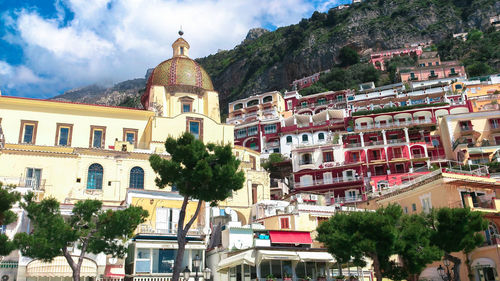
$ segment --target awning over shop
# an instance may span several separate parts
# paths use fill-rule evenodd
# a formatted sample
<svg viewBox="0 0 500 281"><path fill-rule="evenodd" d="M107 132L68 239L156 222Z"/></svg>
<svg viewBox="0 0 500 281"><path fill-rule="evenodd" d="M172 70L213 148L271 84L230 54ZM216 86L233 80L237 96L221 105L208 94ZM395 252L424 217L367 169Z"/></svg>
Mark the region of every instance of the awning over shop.
<svg viewBox="0 0 500 281"><path fill-rule="evenodd" d="M474 147L468 148L469 155L470 154L490 154L494 153L498 150L500 149L500 146L492 146L488 147Z"/></svg>
<svg viewBox="0 0 500 281"><path fill-rule="evenodd" d="M239 265L244 264L252 266L255 266L255 261L254 250L249 250L244 252L243 252L230 257L228 257L220 261L218 265L218 271L228 270L230 268Z"/></svg>
<svg viewBox="0 0 500 281"><path fill-rule="evenodd" d="M312 240L309 232L286 231L269 231L269 232L271 243L288 244L312 244Z"/></svg>
<svg viewBox="0 0 500 281"><path fill-rule="evenodd" d="M263 250L259 250L258 253L259 262L262 260L299 260L299 257L295 251L283 251Z"/></svg>
<svg viewBox="0 0 500 281"><path fill-rule="evenodd" d="M62 256L58 256L51 262L47 263L40 260L35 260L31 262L27 265L26 274L27 277L72 277L72 270L68 263L67 264L66 258ZM85 258L82 263L80 277L97 277L97 267L96 263L89 259ZM77 261L77 257L72 257L75 262Z"/></svg>
<svg viewBox="0 0 500 281"><path fill-rule="evenodd" d="M106 265L105 272L105 277L110 278L123 278L125 277L125 273L123 265Z"/></svg>
<svg viewBox="0 0 500 281"><path fill-rule="evenodd" d="M438 272L437 267L428 267L420 274L419 279L434 280L442 280Z"/></svg>
<svg viewBox="0 0 500 281"><path fill-rule="evenodd" d="M331 263L335 262L334 258L333 257L330 253L326 252L303 252L299 251L297 253L299 257L302 262L314 261L321 262L319 261L326 262L331 262Z"/></svg>
<svg viewBox="0 0 500 281"><path fill-rule="evenodd" d="M494 261L488 258L476 258L472 263L472 267L475 268L489 267L496 268L496 265Z"/></svg>

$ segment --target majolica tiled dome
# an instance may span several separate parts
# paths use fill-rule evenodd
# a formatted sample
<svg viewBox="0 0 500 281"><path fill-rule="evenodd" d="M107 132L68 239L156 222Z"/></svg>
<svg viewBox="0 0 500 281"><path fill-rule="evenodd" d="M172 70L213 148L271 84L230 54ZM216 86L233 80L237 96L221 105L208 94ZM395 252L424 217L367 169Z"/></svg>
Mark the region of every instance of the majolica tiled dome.
<svg viewBox="0 0 500 281"><path fill-rule="evenodd" d="M196 62L186 56L174 56L174 57L161 63L155 67L148 81L148 88L152 86L192 86L212 91L214 90L212 82L206 71Z"/></svg>
<svg viewBox="0 0 500 281"><path fill-rule="evenodd" d="M190 47L187 41L180 37L172 44L173 53L173 57L161 63L154 68L147 82L146 90L141 98L141 102L145 109L149 109L149 102L151 91L154 86L164 86L169 92L193 92L203 95L205 90L212 91L214 90L212 82L206 71L197 63L188 57L188 53ZM184 33L178 32L180 36Z"/></svg>

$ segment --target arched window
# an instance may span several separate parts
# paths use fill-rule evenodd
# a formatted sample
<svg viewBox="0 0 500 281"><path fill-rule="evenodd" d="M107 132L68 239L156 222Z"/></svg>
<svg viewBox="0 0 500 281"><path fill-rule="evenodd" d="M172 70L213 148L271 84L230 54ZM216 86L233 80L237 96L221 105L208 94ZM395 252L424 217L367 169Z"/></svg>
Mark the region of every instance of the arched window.
<svg viewBox="0 0 500 281"><path fill-rule="evenodd" d="M307 134L303 134L302 137L302 141L304 142L308 142L308 135Z"/></svg>
<svg viewBox="0 0 500 281"><path fill-rule="evenodd" d="M271 102L273 99L273 97L271 96L267 96L263 98L263 103Z"/></svg>
<svg viewBox="0 0 500 281"><path fill-rule="evenodd" d="M233 106L233 110L237 110L243 108L243 104L241 103L237 103L239 104L236 104Z"/></svg>
<svg viewBox="0 0 500 281"><path fill-rule="evenodd" d="M320 140L324 140L325 138L324 133L319 133L318 136L319 141Z"/></svg>
<svg viewBox="0 0 500 281"><path fill-rule="evenodd" d="M142 189L144 189L144 171L141 167L137 167L137 166L131 169L130 175L130 179L129 188Z"/></svg>
<svg viewBox="0 0 500 281"><path fill-rule="evenodd" d="M102 189L103 173L103 167L99 164L95 163L91 165L90 166L88 170L87 189Z"/></svg>
<svg viewBox="0 0 500 281"><path fill-rule="evenodd" d="M292 143L292 136L287 136L286 139L286 143Z"/></svg>

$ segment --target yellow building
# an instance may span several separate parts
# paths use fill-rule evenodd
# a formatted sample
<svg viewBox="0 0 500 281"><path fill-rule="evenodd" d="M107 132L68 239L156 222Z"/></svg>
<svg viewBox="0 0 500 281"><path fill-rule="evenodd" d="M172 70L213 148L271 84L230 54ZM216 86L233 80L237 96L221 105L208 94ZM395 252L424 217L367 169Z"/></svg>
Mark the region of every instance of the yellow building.
<svg viewBox="0 0 500 281"><path fill-rule="evenodd" d="M200 65L188 57L190 45L181 37L173 43L173 57L161 63L153 70L141 101L145 110L4 96L0 96L0 181L16 185L19 190L36 192L38 199L53 197L70 208L77 200L92 199L102 200L107 208L118 208L128 205L142 206L150 215L146 222L138 228L136 237L130 244L131 251L125 265L109 264L105 256L88 256L89 262L94 266L88 277L107 277L110 267L118 267L121 275L126 267L126 273L145 281L155 277L170 277L177 244L176 237L179 212L182 198L174 188L168 187L161 191L154 182L156 176L149 163L149 156L154 153L168 158L163 144L168 136L177 137L187 131L205 143L234 144L234 126L220 123L218 94L214 89L209 76ZM260 167L260 155L243 148L235 148L235 154L242 159L242 167L247 178L245 188L234 193L222 206L234 206L244 221L248 221L252 202L249 198L269 199L269 177ZM203 203L202 210L192 228L183 264L191 268L193 259L197 254L204 260L205 238L209 231L210 207ZM11 262L18 262L17 280L32 280L44 276L50 264L40 265L39 261L13 256ZM186 219L194 214L197 202L188 203ZM8 225L7 230L14 231L16 227Z"/></svg>
<svg viewBox="0 0 500 281"><path fill-rule="evenodd" d="M498 161L498 152L500 148L500 111L482 111L479 112L449 115L442 117L440 121L439 132L443 142L447 159L451 159L456 160L465 164L482 164L494 161Z"/></svg>
<svg viewBox="0 0 500 281"><path fill-rule="evenodd" d="M475 280L481 281L486 280L498 280L498 270L500 266L500 243L498 227L500 227L498 216L500 212L500 201L497 192L500 187L500 182L486 176L479 171L474 175L467 175L468 172L450 169L436 171L421 177L412 185L403 189L387 194L364 203L363 207L374 209L394 203L400 205L405 213L412 214L429 212L433 208L449 207L454 208L463 208L468 207L476 211L485 212L485 218L489 220L489 228L484 232L485 238L485 244L474 250L469 257ZM419 277L429 280L440 280L437 269L441 262L435 262L427 267ZM462 259L460 274L464 279L468 274L464 253L451 253Z"/></svg>

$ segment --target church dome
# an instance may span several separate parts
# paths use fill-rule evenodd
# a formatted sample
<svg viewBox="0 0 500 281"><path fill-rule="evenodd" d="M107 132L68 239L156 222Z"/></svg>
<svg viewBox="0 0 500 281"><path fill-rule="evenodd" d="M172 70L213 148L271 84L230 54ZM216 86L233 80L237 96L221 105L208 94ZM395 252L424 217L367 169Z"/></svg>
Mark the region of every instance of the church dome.
<svg viewBox="0 0 500 281"><path fill-rule="evenodd" d="M173 58L164 61L154 68L147 82L145 94L141 97L141 101L145 109L147 109L149 105L149 100L151 89L155 86L162 86L166 88L170 91L174 91L184 92L182 91L201 93L205 91L214 91L213 85L210 77L206 71L196 62L189 58L188 54L190 46L187 41L180 37L172 44L173 54ZM179 32L180 36L184 33Z"/></svg>
<svg viewBox="0 0 500 281"><path fill-rule="evenodd" d="M212 82L209 75L207 73L198 63L186 56L174 56L174 57L163 62L154 68L148 81L147 87L156 86L192 86L212 91L214 90Z"/></svg>

